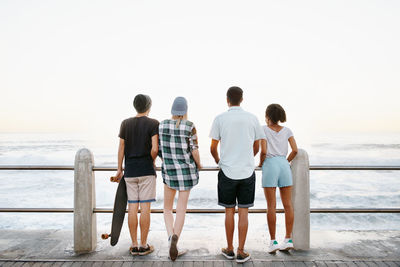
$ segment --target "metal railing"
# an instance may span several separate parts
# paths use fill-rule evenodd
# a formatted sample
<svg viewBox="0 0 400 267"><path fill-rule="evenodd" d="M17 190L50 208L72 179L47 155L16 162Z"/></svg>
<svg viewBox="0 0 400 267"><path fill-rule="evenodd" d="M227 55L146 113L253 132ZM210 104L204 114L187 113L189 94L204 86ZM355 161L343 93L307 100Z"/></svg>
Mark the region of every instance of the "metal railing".
<svg viewBox="0 0 400 267"><path fill-rule="evenodd" d="M381 171L396 171L400 170L400 166L373 166L367 165L363 166L355 165L310 165L309 170L340 171L372 171L376 170ZM311 208L309 213L400 213L400 208ZM0 170L7 171L19 170L26 171L74 171L74 165L0 165ZM75 209L71 208L0 208L0 213L73 213ZM187 209L187 213L202 214L215 213L213 214L224 213L224 209ZM116 171L118 168L106 166L94 166L93 171L105 172L110 171ZM92 211L95 213L112 213L113 209L101 208L96 208ZM265 213L266 209L249 208L249 213ZM199 171L218 171L219 167L204 167ZM152 209L151 213L162 213L163 209ZM276 213L284 213L284 209L277 209ZM256 171L260 171L262 169L257 166ZM156 170L160 171L161 167L157 167Z"/></svg>
<svg viewBox="0 0 400 267"><path fill-rule="evenodd" d="M74 166L54 166L32 165L6 165L0 166L0 170L14 171L74 171L74 208L0 208L0 212L37 212L74 213L74 249L76 252L91 251L95 250L97 239L96 235L97 231L96 213L110 213L113 211L108 208L99 208L96 206L95 171L116 171L116 167L100 166L95 166L93 154L89 149L79 149L76 154ZM400 170L400 166L369 166L321 165L309 166L309 160L307 152L303 149L299 149L298 154L291 164L291 170L293 177L293 188L292 193L294 216L295 217L292 234L295 249L310 249L310 213L400 213L400 208L382 208L378 209L370 208L346 208L310 209L310 170L323 171L335 170L338 171L368 171L372 170L393 171ZM225 209L189 209L187 213L224 213ZM265 213L267 209L262 209L250 208L249 213ZM219 171L218 167L206 167L200 171ZM152 213L163 213L162 209L153 209ZM283 209L278 209L277 212L282 213ZM260 172L260 167L255 169ZM156 171L160 171L159 167Z"/></svg>
<svg viewBox="0 0 400 267"><path fill-rule="evenodd" d="M335 170L333 171L343 170L347 171L354 170L360 171L361 170L369 171L376 170L386 170L393 171L400 170L400 166L380 165L375 166L367 165L310 165L308 170ZM0 165L0 170L43 170L41 171L48 170L60 170L74 171L74 165ZM117 169L116 167L104 166L94 166L92 171L116 171ZM220 169L217 167L204 167L199 171L217 171ZM161 168L157 166L156 171L161 171ZM259 171L262 169L258 167L254 170Z"/></svg>

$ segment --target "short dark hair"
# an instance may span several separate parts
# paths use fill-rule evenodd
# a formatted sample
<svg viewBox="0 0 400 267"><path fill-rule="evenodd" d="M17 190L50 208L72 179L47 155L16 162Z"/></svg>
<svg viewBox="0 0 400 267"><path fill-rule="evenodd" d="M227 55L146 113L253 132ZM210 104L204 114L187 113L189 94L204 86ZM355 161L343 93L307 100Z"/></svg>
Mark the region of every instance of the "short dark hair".
<svg viewBox="0 0 400 267"><path fill-rule="evenodd" d="M278 104L271 104L267 107L266 112L266 117L267 117L273 122L271 123L277 124L279 120L282 123L286 121L286 114L284 109Z"/></svg>
<svg viewBox="0 0 400 267"><path fill-rule="evenodd" d="M139 94L135 96L133 103L134 108L135 108L138 113L143 113L149 110L152 104L151 98L147 95L141 94Z"/></svg>
<svg viewBox="0 0 400 267"><path fill-rule="evenodd" d="M230 87L227 92L227 96L228 100L231 105L239 105L242 99L243 95L243 90L240 88L236 86L232 86L234 87Z"/></svg>

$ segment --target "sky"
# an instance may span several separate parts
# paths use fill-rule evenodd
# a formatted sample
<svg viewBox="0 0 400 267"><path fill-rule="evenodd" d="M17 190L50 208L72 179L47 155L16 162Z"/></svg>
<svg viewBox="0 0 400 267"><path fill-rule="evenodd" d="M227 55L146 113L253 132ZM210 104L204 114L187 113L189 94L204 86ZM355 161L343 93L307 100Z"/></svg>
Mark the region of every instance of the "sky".
<svg viewBox="0 0 400 267"><path fill-rule="evenodd" d="M117 136L121 120L136 115L131 102L137 93L147 94L154 100L150 116L160 120L169 118L172 101L177 95L186 97L189 104L189 117L196 125L200 136L206 137L216 115L227 110L226 90L235 84L244 90L243 108L255 114L263 125L265 109L269 103L279 103L286 109L288 121L286 125L301 136L314 136L327 132L341 133L352 132L400 132L400 1L341 0L329 1L316 0L258 1L209 0L133 1L12 1L2 0L0 6L0 132L81 132L101 136Z"/></svg>

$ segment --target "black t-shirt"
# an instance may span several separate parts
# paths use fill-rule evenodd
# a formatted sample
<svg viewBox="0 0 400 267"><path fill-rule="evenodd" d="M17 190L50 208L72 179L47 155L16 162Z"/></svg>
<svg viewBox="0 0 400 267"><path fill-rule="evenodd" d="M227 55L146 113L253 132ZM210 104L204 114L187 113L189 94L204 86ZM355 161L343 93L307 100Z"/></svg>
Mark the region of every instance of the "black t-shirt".
<svg viewBox="0 0 400 267"><path fill-rule="evenodd" d="M125 140L125 169L124 173L125 177L135 177L151 175L155 175L155 172L153 164L153 159L151 158L152 136L158 134L158 130L159 122L146 116L135 117L124 120L121 124L119 136L120 138Z"/></svg>

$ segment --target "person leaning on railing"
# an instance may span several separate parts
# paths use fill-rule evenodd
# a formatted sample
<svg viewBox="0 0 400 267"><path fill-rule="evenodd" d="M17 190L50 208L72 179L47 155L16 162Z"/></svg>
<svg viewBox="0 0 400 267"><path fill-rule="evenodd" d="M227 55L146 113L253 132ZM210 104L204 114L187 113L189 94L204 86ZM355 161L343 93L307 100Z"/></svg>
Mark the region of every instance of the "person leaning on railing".
<svg viewBox="0 0 400 267"><path fill-rule="evenodd" d="M129 250L132 255L146 255L154 251L154 247L147 244L147 240L150 224L150 220L151 202L154 202L156 197L156 175L154 161L158 153L158 128L159 122L148 117L152 102L149 96L140 94L134 98L133 104L137 112L136 117L128 118L122 122L119 135L120 139L118 154L118 169L115 176L120 179L123 175L122 163L125 157L125 163L124 178L126 183L128 199L128 223L132 241L132 245ZM139 247L137 236L138 220L138 211L140 205L140 228L141 232L140 241L141 243Z"/></svg>
<svg viewBox="0 0 400 267"><path fill-rule="evenodd" d="M165 224L168 236L169 252L169 257L173 262L179 256L184 254L187 250L178 250L177 245L179 239L183 228L190 191L199 182L199 175L198 171L201 167L196 129L193 123L187 119L187 112L188 106L185 97L176 97L171 108L172 118L164 120L159 124L159 154L162 159L162 174L164 186L164 216ZM175 196L177 191L179 192L178 200L176 210L176 217L175 221L172 213Z"/></svg>
<svg viewBox="0 0 400 267"><path fill-rule="evenodd" d="M242 263L250 259L250 254L245 252L244 248L248 227L248 208L254 206L255 188L255 169L254 156L259 152L259 140L264 139L265 137L258 120L256 116L243 110L240 106L243 99L243 92L241 88L237 87L231 87L227 92L227 102L229 110L217 116L214 121L210 133L212 140L210 149L215 161L221 169L218 174L218 204L225 207L225 226L227 241L227 247L221 250L222 255L229 259L235 259L233 244L234 224L235 206L238 205L239 221L238 220L239 243L237 250L236 261ZM220 146L221 158L219 156L217 147L220 142Z"/></svg>
<svg viewBox="0 0 400 267"><path fill-rule="evenodd" d="M261 140L261 149L259 166L262 167L262 185L267 203L267 221L271 240L268 249L268 253L274 253L278 250L289 250L294 248L291 237L292 233L294 218L294 214L291 196L292 192L293 179L289 162L293 160L297 153L297 145L292 132L289 128L279 125L279 122L286 122L286 114L283 108L278 104L272 104L267 107L265 116L267 124L263 128L267 140ZM285 213L286 234L281 246L276 240L275 231L276 233L276 187L279 187L281 198ZM288 143L290 144L292 151L286 160L288 150Z"/></svg>

